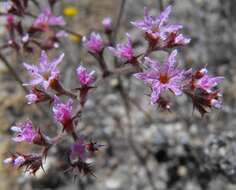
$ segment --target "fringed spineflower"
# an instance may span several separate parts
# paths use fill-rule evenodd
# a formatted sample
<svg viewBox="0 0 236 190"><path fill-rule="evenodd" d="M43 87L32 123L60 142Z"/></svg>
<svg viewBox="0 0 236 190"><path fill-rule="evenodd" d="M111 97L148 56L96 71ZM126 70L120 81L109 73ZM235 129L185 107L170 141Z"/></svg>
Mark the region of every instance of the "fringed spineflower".
<svg viewBox="0 0 236 190"><path fill-rule="evenodd" d="M137 79L144 81L147 84L151 85L152 90L151 99L151 103L154 104L158 101L160 97L162 92L169 90L175 94L177 96L181 95L182 94L182 90L184 77L184 73L185 71L180 69L176 67L176 60L177 50L174 50L165 61L164 64L162 64L147 57L145 59L145 63L149 68L148 70L134 75Z"/></svg>
<svg viewBox="0 0 236 190"><path fill-rule="evenodd" d="M65 25L65 22L62 16L56 16L52 14L54 13L52 13L50 8L45 8L42 12L36 19L33 24L34 27L42 30L48 30L49 26L61 26Z"/></svg>
<svg viewBox="0 0 236 190"><path fill-rule="evenodd" d="M42 51L38 66L32 65L31 65L24 63L24 66L32 78L32 80L28 83L23 85L31 85L35 86L40 84L46 91L53 83L54 81L58 79L60 72L58 68L57 67L61 62L64 56L64 53L63 53L57 58L52 61L49 62L48 57L45 51Z"/></svg>
<svg viewBox="0 0 236 190"><path fill-rule="evenodd" d="M94 75L95 73L95 71L88 72L86 68L81 65L76 69L76 76L78 80L82 86L90 86L95 80L96 79Z"/></svg>
<svg viewBox="0 0 236 190"><path fill-rule="evenodd" d="M101 53L104 47L104 42L102 38L99 33L92 32L88 38L87 37L83 37L83 42L86 49L91 53L97 54Z"/></svg>
<svg viewBox="0 0 236 190"><path fill-rule="evenodd" d="M74 100L70 99L65 103L61 102L59 98L55 95L54 98L53 108L53 112L55 120L63 125L63 130L66 130L68 132L73 132L73 120L72 116L73 112L73 101Z"/></svg>
<svg viewBox="0 0 236 190"><path fill-rule="evenodd" d="M126 33L128 34L126 34L128 38L128 43L126 44L118 44L117 43L116 48L110 47L109 48L110 51L117 57L131 63L136 63L137 61L136 56L134 54L133 45L132 47L132 42L130 34Z"/></svg>

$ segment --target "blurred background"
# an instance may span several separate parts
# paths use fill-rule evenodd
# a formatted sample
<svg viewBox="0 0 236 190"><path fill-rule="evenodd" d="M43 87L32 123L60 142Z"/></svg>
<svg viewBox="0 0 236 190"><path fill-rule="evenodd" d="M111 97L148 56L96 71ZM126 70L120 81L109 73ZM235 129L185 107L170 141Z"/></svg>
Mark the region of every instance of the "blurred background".
<svg viewBox="0 0 236 190"><path fill-rule="evenodd" d="M108 77L95 92L91 94L80 122L81 133L106 145L106 148L99 151L94 159L95 173L96 177L79 176L75 181L71 173L65 171L65 152L68 148L68 141L50 151L45 167L46 175L40 170L36 176L30 176L0 164L0 190L26 190L37 189L48 190L52 189L61 190L88 190L92 189L103 190L168 190L206 190L236 190L236 105L236 4L236 0L82 0L74 1L64 0L54 9L57 14L64 14L69 29L85 35L92 31L102 32L102 18L109 16L116 22L123 2L121 21L116 40L120 42L126 41L125 33L129 32L134 40L136 51L140 53L145 45L141 32L131 25L130 21L143 18L143 7L148 7L152 15L158 15L163 8L169 4L173 4L173 11L170 18L171 22L183 24L184 28L183 33L193 38L190 45L179 50L178 59L181 65L186 68L199 68L207 64L210 74L225 76L225 80L222 85L224 110L214 110L202 118L193 107L190 100L183 96L177 99L171 112L163 112L159 109L150 105L145 86L128 74L121 77L125 90L129 96L130 116L127 116L124 103L118 90L119 80L115 77ZM45 113L38 106L26 104L25 93L21 86L17 83L11 73L2 61L0 62L0 160L6 158L10 152L20 151L27 152L31 149L37 152L37 147L33 147L23 143L16 145L11 141L11 133L9 129L15 122L29 118L41 126L49 126L46 131L55 132L55 126L51 125L50 111ZM83 49L79 39L74 36L69 35L52 55L64 51L66 55L61 69L65 86L73 88L75 84L74 70L81 61L90 67L96 70L97 66L96 60ZM22 67L22 62L33 63L38 61L38 53L33 54L25 53L19 54L10 49L2 52L17 72L23 81L27 81L27 76ZM5 17L0 17L0 27L1 42L5 41ZM64 9L69 6L78 8L78 14L74 16L67 16ZM133 142L129 140L127 134L128 125L132 125ZM114 61L109 54L105 51L107 63ZM158 58L162 59L163 55L156 54ZM42 105L45 111L48 105ZM45 6L46 1L42 3L42 7Z"/></svg>

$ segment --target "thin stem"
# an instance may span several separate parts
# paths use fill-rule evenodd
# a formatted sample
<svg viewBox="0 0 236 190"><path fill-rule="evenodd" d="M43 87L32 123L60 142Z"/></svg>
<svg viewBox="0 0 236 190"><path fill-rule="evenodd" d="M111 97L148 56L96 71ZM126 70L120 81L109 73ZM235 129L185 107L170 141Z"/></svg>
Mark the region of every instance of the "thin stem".
<svg viewBox="0 0 236 190"><path fill-rule="evenodd" d="M108 70L107 65L103 57L102 53L98 54L89 53L99 62L99 64L101 69L103 73L103 78L108 77L106 76L110 75L110 71Z"/></svg>
<svg viewBox="0 0 236 190"><path fill-rule="evenodd" d="M128 66L120 68L115 68L109 72L111 72L111 74L129 74L136 73L141 71L139 67L136 65L131 65L133 66Z"/></svg>
<svg viewBox="0 0 236 190"><path fill-rule="evenodd" d="M116 39L120 25L121 21L125 6L126 2L126 0L122 0L121 3L117 19L116 24L114 28L113 39L113 43L112 44L114 44L114 43L116 40Z"/></svg>
<svg viewBox="0 0 236 190"><path fill-rule="evenodd" d="M59 28L67 32L68 33L78 37L81 38L83 35L69 29L64 27L61 27Z"/></svg>
<svg viewBox="0 0 236 190"><path fill-rule="evenodd" d="M57 92L59 93L56 95L64 95L70 97L74 99L77 99L77 95L72 92L64 87L60 82L61 81L55 80L53 84L52 82L51 88Z"/></svg>
<svg viewBox="0 0 236 190"><path fill-rule="evenodd" d="M129 144L135 155L140 163L144 168L145 169L148 180L153 190L156 190L155 184L150 171L147 166L146 160L145 159L139 152L135 146L133 142L132 133L132 124L130 112L130 105L128 95L125 91L121 78L118 75L119 86L118 90L119 90L121 97L123 101L127 117L128 124L129 126L129 130L127 135L127 139ZM118 17L113 35L113 38L111 43L113 46L116 41L116 38L120 24L124 9L126 1L127 0L122 0L120 8ZM115 59L115 64L117 61L117 59Z"/></svg>
<svg viewBox="0 0 236 190"><path fill-rule="evenodd" d="M72 98L75 99L77 98L77 95L68 90L63 87L63 94Z"/></svg>
<svg viewBox="0 0 236 190"><path fill-rule="evenodd" d="M17 73L7 60L2 54L0 54L0 58L5 65L8 69L17 82L19 83L22 89L23 89L26 94L30 92L28 90L25 86L21 85L24 83L23 82Z"/></svg>

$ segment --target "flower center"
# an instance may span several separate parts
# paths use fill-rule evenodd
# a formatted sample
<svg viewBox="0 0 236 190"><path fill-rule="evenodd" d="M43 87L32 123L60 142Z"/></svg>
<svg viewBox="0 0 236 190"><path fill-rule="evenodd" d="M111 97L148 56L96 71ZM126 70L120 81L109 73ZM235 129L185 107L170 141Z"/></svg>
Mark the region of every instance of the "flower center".
<svg viewBox="0 0 236 190"><path fill-rule="evenodd" d="M159 79L162 84L164 84L168 83L170 78L169 77L167 73L163 73L165 74L161 74Z"/></svg>
<svg viewBox="0 0 236 190"><path fill-rule="evenodd" d="M49 26L48 22L43 22L39 24L38 25L37 27L43 30L48 30Z"/></svg>
<svg viewBox="0 0 236 190"><path fill-rule="evenodd" d="M160 32L160 30L159 26L153 26L152 28L152 32Z"/></svg>
<svg viewBox="0 0 236 190"><path fill-rule="evenodd" d="M42 75L45 80L48 80L50 75L50 73L48 72L44 72L46 73L42 73L44 74Z"/></svg>

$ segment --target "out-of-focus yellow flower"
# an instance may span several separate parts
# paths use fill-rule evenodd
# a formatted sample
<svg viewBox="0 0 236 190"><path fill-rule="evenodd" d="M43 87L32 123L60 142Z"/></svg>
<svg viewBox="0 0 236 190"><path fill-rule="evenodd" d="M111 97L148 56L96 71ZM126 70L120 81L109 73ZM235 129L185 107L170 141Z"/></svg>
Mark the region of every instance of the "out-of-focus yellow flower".
<svg viewBox="0 0 236 190"><path fill-rule="evenodd" d="M63 11L64 15L67 16L71 17L75 16L79 13L79 9L76 9L78 8L71 6L67 6L69 7L65 7Z"/></svg>
<svg viewBox="0 0 236 190"><path fill-rule="evenodd" d="M68 36L69 40L70 40L74 42L79 43L81 40L81 36L72 34L71 34Z"/></svg>

